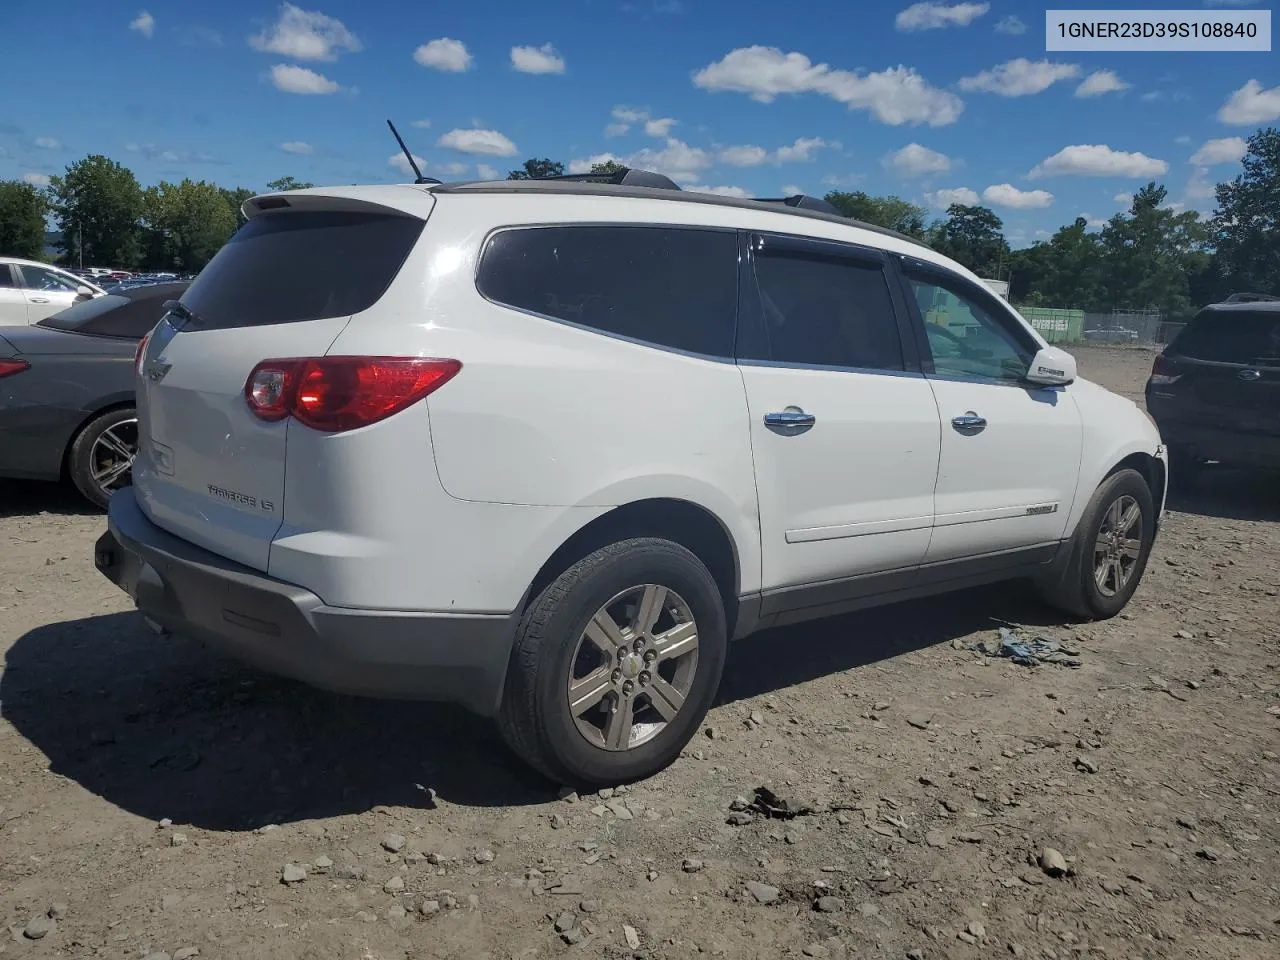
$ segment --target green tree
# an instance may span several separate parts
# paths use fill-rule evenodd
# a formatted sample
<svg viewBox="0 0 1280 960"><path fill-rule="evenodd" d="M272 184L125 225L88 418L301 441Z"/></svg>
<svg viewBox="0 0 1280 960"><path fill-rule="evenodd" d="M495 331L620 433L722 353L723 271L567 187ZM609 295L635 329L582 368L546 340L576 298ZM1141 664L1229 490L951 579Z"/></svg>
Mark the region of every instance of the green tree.
<svg viewBox="0 0 1280 960"><path fill-rule="evenodd" d="M525 161L521 169L510 171L507 177L508 180L517 180L538 179L547 177L564 175L565 171L564 164L558 161L554 161L544 158L534 158Z"/></svg>
<svg viewBox="0 0 1280 960"><path fill-rule="evenodd" d="M1060 228L1048 242L1040 242L1026 249L1013 252L1009 259L1011 271L1011 299L1028 304L1090 310L1105 309L1104 266L1101 244L1097 235L1089 232L1086 218L1079 217L1071 224Z"/></svg>
<svg viewBox="0 0 1280 960"><path fill-rule="evenodd" d="M280 192L312 188L316 185L310 182L300 181L289 175L287 175L267 183L268 192Z"/></svg>
<svg viewBox="0 0 1280 960"><path fill-rule="evenodd" d="M45 238L45 216L48 210L48 201L44 193L32 185L18 181L0 181L0 254L30 259L40 259L43 253Z"/></svg>
<svg viewBox="0 0 1280 960"><path fill-rule="evenodd" d="M836 207L843 216L890 229L918 238L923 238L925 234L925 220L927 213L925 209L896 196L876 197L861 191L846 192L830 191L824 199Z"/></svg>
<svg viewBox="0 0 1280 960"><path fill-rule="evenodd" d="M138 223L142 210L142 190L134 174L122 165L101 155L90 155L67 167L65 175L52 177L50 192L54 200L54 210L62 235L61 245L66 261L100 266L131 267L137 262L140 252Z"/></svg>
<svg viewBox="0 0 1280 960"><path fill-rule="evenodd" d="M1217 207L1211 224L1212 238L1216 251L1216 266L1228 292L1259 292L1280 295L1280 130L1266 127L1249 138L1242 172L1234 180L1216 186Z"/></svg>
<svg viewBox="0 0 1280 960"><path fill-rule="evenodd" d="M219 192L231 211L236 225L242 225L246 220L241 211L243 203L255 195L255 191L241 186L233 189L219 188Z"/></svg>
<svg viewBox="0 0 1280 960"><path fill-rule="evenodd" d="M1176 212L1165 205L1168 189L1151 181L1135 195L1129 214L1116 214L1103 229L1100 244L1104 266L1105 304L1114 308L1131 309L1157 308L1166 318L1178 318L1191 313L1189 272L1202 258L1209 235L1208 227L1194 211Z"/></svg>
<svg viewBox="0 0 1280 960"><path fill-rule="evenodd" d="M220 188L210 183L185 179L179 184L163 182L145 192L144 205L149 266L196 273L206 264L228 239L237 227L237 222Z"/></svg>
<svg viewBox="0 0 1280 960"><path fill-rule="evenodd" d="M998 275L1010 260L1010 249L1003 235L1003 222L993 211L986 207L952 204L947 211L947 218L936 226L931 237L931 245L941 253L952 258L982 277L999 279Z"/></svg>
<svg viewBox="0 0 1280 960"><path fill-rule="evenodd" d="M625 165L615 160L611 159L600 163L592 164L590 171L593 174L614 174L628 169Z"/></svg>

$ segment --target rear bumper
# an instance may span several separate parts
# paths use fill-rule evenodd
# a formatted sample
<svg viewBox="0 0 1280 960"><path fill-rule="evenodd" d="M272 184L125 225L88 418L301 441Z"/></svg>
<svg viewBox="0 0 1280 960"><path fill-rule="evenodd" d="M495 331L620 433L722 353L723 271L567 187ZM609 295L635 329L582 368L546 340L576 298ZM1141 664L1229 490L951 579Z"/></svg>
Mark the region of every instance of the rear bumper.
<svg viewBox="0 0 1280 960"><path fill-rule="evenodd" d="M1280 469L1280 432L1273 434L1237 431L1219 427L1210 427L1177 421L1156 418L1163 440L1170 448L1180 453L1201 459L1214 460L1234 466Z"/></svg>
<svg viewBox="0 0 1280 960"><path fill-rule="evenodd" d="M262 669L332 691L375 697L451 701L487 717L497 712L517 616L375 611L326 606L316 594L222 558L160 529L143 514L130 487L111 497L107 531L97 542L94 560L100 572L131 596L142 613L169 632L190 636Z"/></svg>

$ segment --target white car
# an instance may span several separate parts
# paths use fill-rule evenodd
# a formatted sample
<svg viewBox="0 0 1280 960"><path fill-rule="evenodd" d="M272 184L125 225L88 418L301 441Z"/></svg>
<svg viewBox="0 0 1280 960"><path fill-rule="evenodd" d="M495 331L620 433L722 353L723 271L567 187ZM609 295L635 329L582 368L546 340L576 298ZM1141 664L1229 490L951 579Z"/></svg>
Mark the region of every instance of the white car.
<svg viewBox="0 0 1280 960"><path fill-rule="evenodd" d="M69 272L40 262L0 256L0 326L15 326L32 325L81 301L106 295L99 286Z"/></svg>
<svg viewBox="0 0 1280 960"><path fill-rule="evenodd" d="M1164 508L1167 460L1156 428L1133 403L1076 376L1076 366L970 272L908 237L792 205L626 185L565 180L307 189L249 199L247 221L138 350L139 449L131 486L113 496L96 562L159 630L195 636L256 665L330 689L379 696L452 700L494 718L518 755L560 783L608 785L650 775L678 756L712 705L731 640L766 628L995 581L1030 577L1066 612L1092 619L1118 614L1140 581Z"/></svg>

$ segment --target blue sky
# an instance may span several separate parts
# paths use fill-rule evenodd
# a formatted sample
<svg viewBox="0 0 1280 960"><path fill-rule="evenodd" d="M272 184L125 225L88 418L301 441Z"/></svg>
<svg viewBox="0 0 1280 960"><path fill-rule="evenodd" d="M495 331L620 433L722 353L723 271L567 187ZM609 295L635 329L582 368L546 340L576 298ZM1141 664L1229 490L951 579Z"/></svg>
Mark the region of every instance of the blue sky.
<svg viewBox="0 0 1280 960"><path fill-rule="evenodd" d="M144 184L187 176L258 189L282 173L321 183L401 181L384 118L393 118L430 174L449 180L503 174L528 156L545 156L580 165L607 156L667 172L688 186L765 196L793 189L819 195L834 187L903 196L941 212L949 200L986 203L1001 215L1014 246L1029 243L1082 213L1100 222L1125 205L1125 196L1152 178L1169 186L1171 202L1210 211L1212 183L1237 174L1243 137L1280 119L1280 61L1274 53L1045 53L1043 3L814 0L788 5L758 0L584 0L440 5L379 0L304 0L297 6L257 0L223 0L216 4L63 0L51 22L47 0L7 0L0 78L10 95L0 109L0 177L39 181L89 152L103 153L130 166ZM1123 8L1198 7L1204 0L1164 3L1129 0ZM1255 7L1247 0L1217 0L1204 6Z"/></svg>

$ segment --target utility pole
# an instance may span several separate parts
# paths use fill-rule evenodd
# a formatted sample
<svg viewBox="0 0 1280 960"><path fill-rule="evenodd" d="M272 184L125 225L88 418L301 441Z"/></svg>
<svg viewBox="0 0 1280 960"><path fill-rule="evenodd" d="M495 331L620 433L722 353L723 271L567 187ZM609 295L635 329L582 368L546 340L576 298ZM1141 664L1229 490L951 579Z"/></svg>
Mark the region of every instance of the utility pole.
<svg viewBox="0 0 1280 960"><path fill-rule="evenodd" d="M79 260L79 268L83 270L84 266L83 259L83 242L82 229L78 218L76 222L77 230L77 249Z"/></svg>

